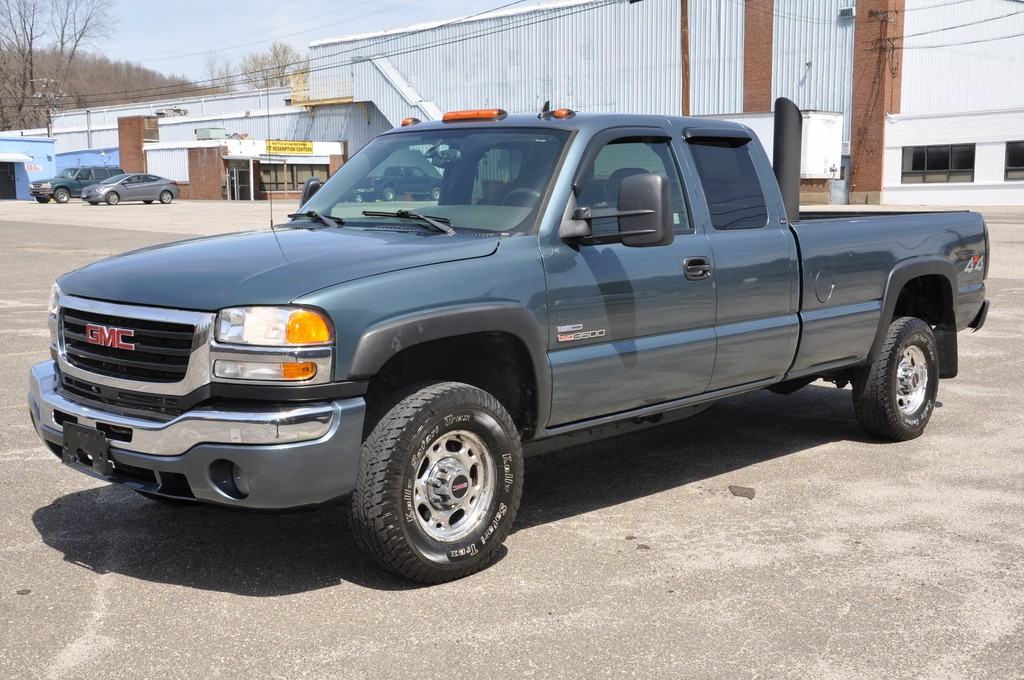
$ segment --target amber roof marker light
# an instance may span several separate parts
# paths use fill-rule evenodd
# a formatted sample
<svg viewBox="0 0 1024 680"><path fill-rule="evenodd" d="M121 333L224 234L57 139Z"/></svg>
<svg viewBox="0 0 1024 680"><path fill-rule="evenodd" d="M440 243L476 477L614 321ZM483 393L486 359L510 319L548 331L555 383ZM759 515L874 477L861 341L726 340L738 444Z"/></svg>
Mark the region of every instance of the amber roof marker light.
<svg viewBox="0 0 1024 680"><path fill-rule="evenodd" d="M496 121L504 119L508 115L505 110L497 109L478 109L455 111L448 112L443 115L442 122L487 121Z"/></svg>
<svg viewBox="0 0 1024 680"><path fill-rule="evenodd" d="M403 119L400 123L401 127L406 127L410 126L415 125L422 121L418 118L412 117L408 117Z"/></svg>
<svg viewBox="0 0 1024 680"><path fill-rule="evenodd" d="M577 114L574 110L567 108L559 108L552 111L550 107L550 101L546 101L541 111L538 115L538 118L543 120L552 119L567 119L572 117Z"/></svg>

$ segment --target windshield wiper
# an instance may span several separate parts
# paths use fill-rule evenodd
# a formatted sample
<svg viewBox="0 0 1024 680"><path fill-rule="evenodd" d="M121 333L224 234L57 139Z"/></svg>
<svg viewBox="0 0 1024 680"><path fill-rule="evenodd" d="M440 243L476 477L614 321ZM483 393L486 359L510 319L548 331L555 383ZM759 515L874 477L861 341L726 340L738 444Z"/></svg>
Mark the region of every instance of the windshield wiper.
<svg viewBox="0 0 1024 680"><path fill-rule="evenodd" d="M328 217L313 209L309 209L303 212L288 214L288 218L304 217L312 221L319 222L329 227L337 228L344 224L344 220L340 218L334 218Z"/></svg>
<svg viewBox="0 0 1024 680"><path fill-rule="evenodd" d="M405 219L413 219L418 220L428 225L436 230L451 236L456 234L455 230L450 226L450 219L443 217L429 216L406 210L386 211L367 211L365 210L361 212L364 216L379 217L395 217Z"/></svg>

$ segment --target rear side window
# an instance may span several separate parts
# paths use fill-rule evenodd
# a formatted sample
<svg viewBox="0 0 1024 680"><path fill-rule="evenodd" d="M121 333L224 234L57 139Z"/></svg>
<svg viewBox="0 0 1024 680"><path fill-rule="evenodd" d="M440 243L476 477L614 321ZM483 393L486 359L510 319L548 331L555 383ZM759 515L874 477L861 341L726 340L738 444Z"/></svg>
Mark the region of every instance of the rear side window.
<svg viewBox="0 0 1024 680"><path fill-rule="evenodd" d="M689 142L708 206L713 228L721 230L749 229L767 226L768 214L763 192L746 143L737 144L737 140L701 139Z"/></svg>

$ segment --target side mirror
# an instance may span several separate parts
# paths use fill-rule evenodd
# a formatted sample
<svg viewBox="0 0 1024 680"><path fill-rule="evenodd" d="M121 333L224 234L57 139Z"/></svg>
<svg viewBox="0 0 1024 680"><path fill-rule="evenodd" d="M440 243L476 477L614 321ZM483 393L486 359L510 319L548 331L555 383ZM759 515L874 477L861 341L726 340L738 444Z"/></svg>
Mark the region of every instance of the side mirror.
<svg viewBox="0 0 1024 680"><path fill-rule="evenodd" d="M559 234L565 239L570 239L581 245L591 245L618 243L631 247L651 247L671 244L674 239L674 227L672 220L671 188L667 178L660 174L646 173L626 177L620 184L617 208L596 208L580 207L575 210L572 220L590 222L595 219L614 217L618 218L618 232L609 234L593 235L588 224L585 230L571 227L572 223L564 223Z"/></svg>
<svg viewBox="0 0 1024 680"><path fill-rule="evenodd" d="M305 204L318 192L322 185L322 183L320 179L316 177L309 177L304 181L300 202L300 207Z"/></svg>

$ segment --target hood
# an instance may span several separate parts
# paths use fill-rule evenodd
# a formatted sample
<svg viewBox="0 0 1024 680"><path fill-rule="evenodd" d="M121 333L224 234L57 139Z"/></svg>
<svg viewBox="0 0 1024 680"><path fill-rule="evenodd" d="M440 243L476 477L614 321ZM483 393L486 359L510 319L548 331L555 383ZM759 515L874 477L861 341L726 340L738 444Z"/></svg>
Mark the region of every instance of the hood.
<svg viewBox="0 0 1024 680"><path fill-rule="evenodd" d="M257 304L285 304L315 290L352 280L401 269L492 255L497 249L500 238L461 234L451 237L424 232L376 231L344 228L266 230L192 240L142 249L102 260L60 277L58 282L63 292L72 295L123 303L206 311L213 311L226 307Z"/></svg>

